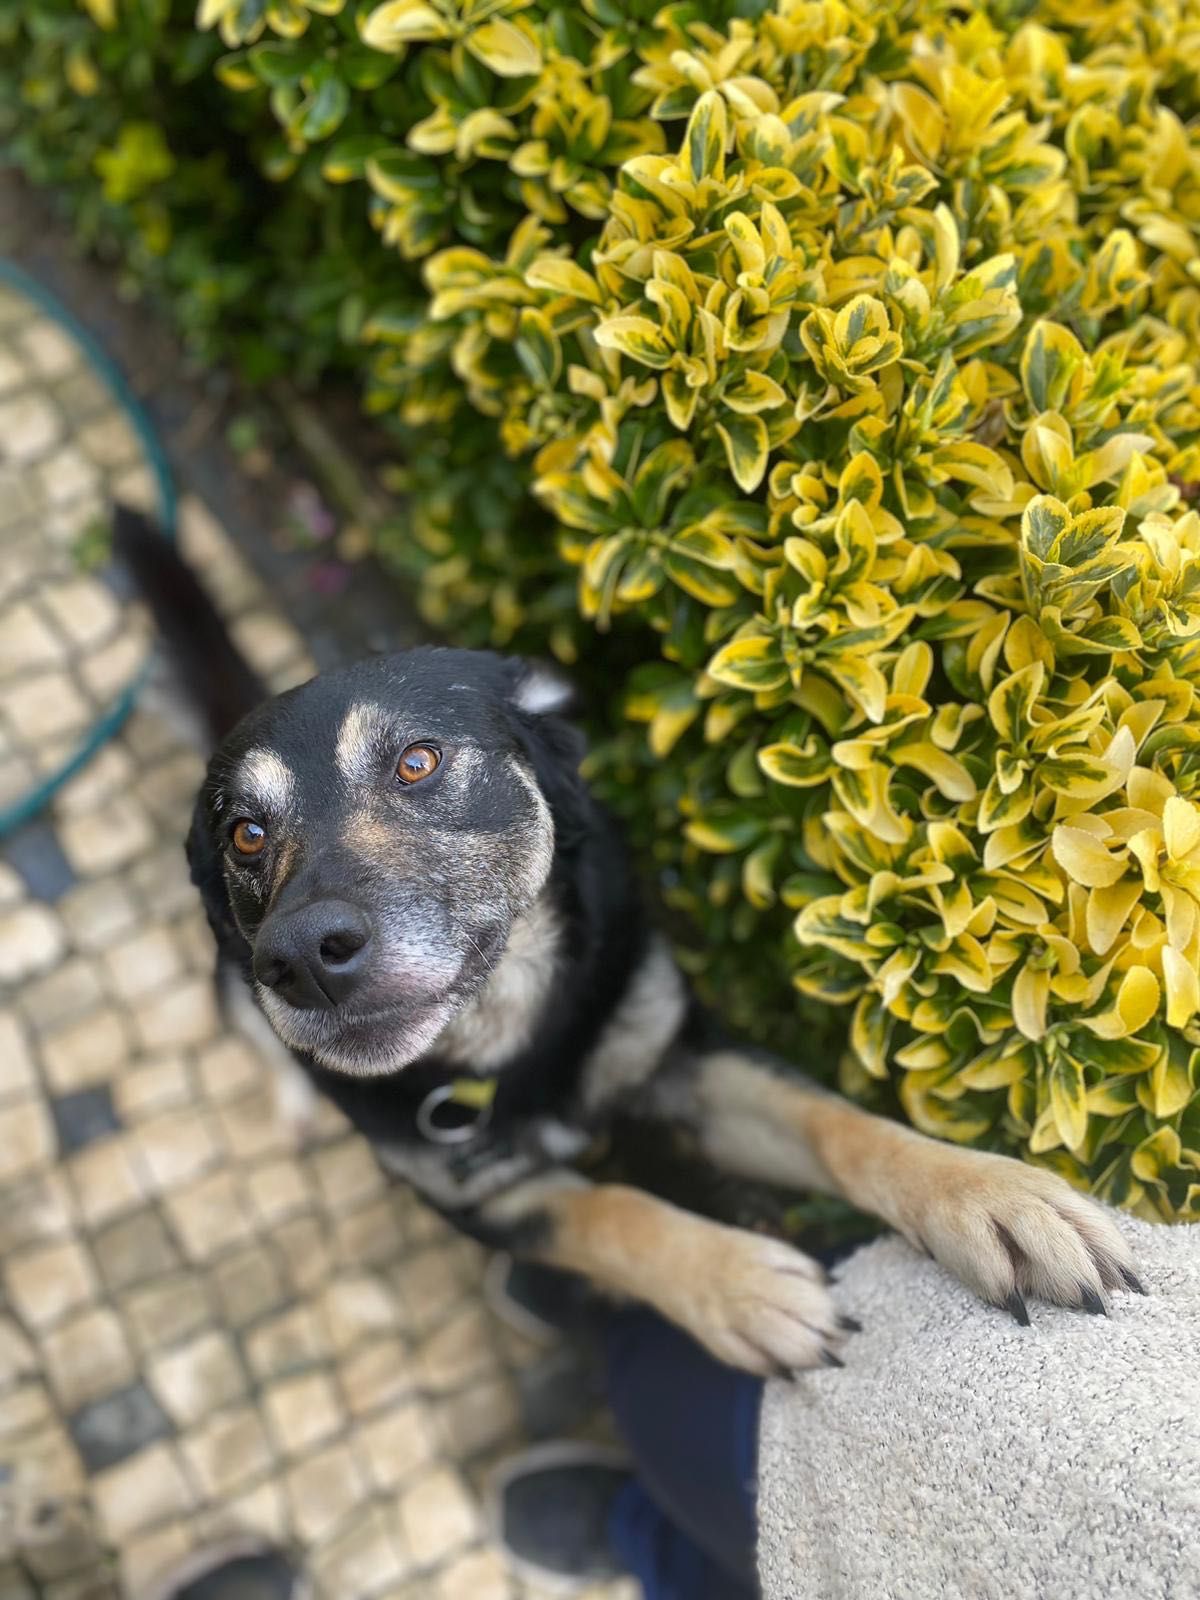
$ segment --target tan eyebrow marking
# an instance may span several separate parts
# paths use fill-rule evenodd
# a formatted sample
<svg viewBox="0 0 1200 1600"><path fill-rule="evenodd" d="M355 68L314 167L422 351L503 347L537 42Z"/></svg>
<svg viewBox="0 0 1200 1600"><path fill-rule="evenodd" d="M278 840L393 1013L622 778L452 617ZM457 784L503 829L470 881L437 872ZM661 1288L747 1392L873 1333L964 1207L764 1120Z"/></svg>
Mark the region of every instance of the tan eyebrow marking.
<svg viewBox="0 0 1200 1600"><path fill-rule="evenodd" d="M366 783L374 776L378 762L378 746L380 738L388 729L389 719L381 707L368 703L359 703L352 706L346 714L339 728L334 754L335 764L343 778L352 783Z"/></svg>
<svg viewBox="0 0 1200 1600"><path fill-rule="evenodd" d="M270 750L261 748L248 751L238 766L239 783L260 802L265 811L272 813L283 813L291 804L294 793L294 778L291 771L278 754Z"/></svg>

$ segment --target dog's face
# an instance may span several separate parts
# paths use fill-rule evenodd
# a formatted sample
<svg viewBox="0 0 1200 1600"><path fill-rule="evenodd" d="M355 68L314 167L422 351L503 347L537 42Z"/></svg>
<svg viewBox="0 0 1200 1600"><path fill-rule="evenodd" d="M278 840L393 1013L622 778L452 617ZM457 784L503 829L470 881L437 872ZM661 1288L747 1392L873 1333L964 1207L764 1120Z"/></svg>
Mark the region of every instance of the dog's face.
<svg viewBox="0 0 1200 1600"><path fill-rule="evenodd" d="M503 952L513 926L545 889L555 852L555 790L577 784L578 746L554 714L568 698L563 684L524 663L480 652L419 649L326 674L260 707L239 725L214 756L199 801L188 850L215 924L231 921L250 947L257 997L279 1037L330 1067L361 1074L390 1072L426 1054L458 1010L478 992Z"/></svg>

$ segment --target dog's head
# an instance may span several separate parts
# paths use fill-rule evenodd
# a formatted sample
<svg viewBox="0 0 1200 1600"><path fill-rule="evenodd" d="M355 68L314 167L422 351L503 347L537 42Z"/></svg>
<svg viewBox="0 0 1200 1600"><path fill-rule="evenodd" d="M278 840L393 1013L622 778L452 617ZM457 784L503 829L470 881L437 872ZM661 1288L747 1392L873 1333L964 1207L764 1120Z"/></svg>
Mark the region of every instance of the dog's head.
<svg viewBox="0 0 1200 1600"><path fill-rule="evenodd" d="M545 670L483 652L419 649L325 674L261 706L236 727L213 758L197 805L188 851L214 927L246 941L259 1000L278 1036L326 1066L360 1074L391 1072L428 1052L455 1014L479 991L503 952L513 928L546 888L556 851L579 826L586 801L577 773L580 749L576 734L556 715L568 701L567 687Z"/></svg>

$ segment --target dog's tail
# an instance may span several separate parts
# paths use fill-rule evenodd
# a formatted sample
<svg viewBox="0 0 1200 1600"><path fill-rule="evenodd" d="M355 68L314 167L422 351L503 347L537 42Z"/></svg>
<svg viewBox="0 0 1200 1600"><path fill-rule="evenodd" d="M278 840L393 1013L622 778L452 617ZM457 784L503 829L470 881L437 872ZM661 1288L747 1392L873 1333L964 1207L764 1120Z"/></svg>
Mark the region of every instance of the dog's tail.
<svg viewBox="0 0 1200 1600"><path fill-rule="evenodd" d="M124 506L115 507L113 521L113 554L132 578L136 594L146 602L161 638L174 680L185 697L187 710L200 720L206 744L211 748L249 711L266 697L266 688L238 648L210 596L173 544L144 516Z"/></svg>

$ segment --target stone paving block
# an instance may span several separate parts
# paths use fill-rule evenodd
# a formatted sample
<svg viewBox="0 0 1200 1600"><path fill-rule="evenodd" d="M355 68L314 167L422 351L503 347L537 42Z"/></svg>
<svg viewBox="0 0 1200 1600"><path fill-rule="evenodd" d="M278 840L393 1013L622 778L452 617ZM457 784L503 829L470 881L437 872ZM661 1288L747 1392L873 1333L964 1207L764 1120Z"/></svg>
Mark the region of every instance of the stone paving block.
<svg viewBox="0 0 1200 1600"><path fill-rule="evenodd" d="M394 1193L387 1193L352 1212L337 1215L333 1221L333 1247L335 1258L341 1261L354 1262L365 1268L394 1264L404 1248L399 1208ZM403 1303L400 1295L395 1295L398 1313Z"/></svg>
<svg viewBox="0 0 1200 1600"><path fill-rule="evenodd" d="M79 430L77 436L82 447L97 464L106 468L122 466L140 454L138 438L122 410L114 407L109 411Z"/></svg>
<svg viewBox="0 0 1200 1600"><path fill-rule="evenodd" d="M96 753L94 757L55 794L53 804L58 817L86 812L132 785L137 774L131 756L118 741L111 740Z"/></svg>
<svg viewBox="0 0 1200 1600"><path fill-rule="evenodd" d="M436 1600L511 1600L514 1591L512 1581L501 1556L496 1551L478 1550L459 1557L437 1576L435 1590Z"/></svg>
<svg viewBox="0 0 1200 1600"><path fill-rule="evenodd" d="M184 1057L177 1053L168 1053L124 1067L112 1085L113 1104L124 1124L138 1123L157 1116L161 1112L177 1108L193 1101L193 1088Z"/></svg>
<svg viewBox="0 0 1200 1600"><path fill-rule="evenodd" d="M258 1217L263 1224L270 1225L306 1209L310 1203L311 1196L303 1174L294 1160L280 1159L267 1162L249 1172L246 1178L246 1184ZM353 1255L342 1259L356 1259Z"/></svg>
<svg viewBox="0 0 1200 1600"><path fill-rule="evenodd" d="M43 1340L42 1353L49 1381L60 1404L66 1412L74 1411L86 1403L130 1384L135 1376L133 1355L121 1320L111 1308L97 1305L52 1330Z"/></svg>
<svg viewBox="0 0 1200 1600"><path fill-rule="evenodd" d="M350 1410L355 1417L364 1417L409 1396L413 1387L413 1373L406 1346L397 1338L377 1341L356 1351L339 1364L340 1385Z"/></svg>
<svg viewBox="0 0 1200 1600"><path fill-rule="evenodd" d="M261 1080L264 1069L248 1043L233 1034L223 1034L204 1045L197 1053L197 1067L201 1086L206 1094L215 1098L234 1096L255 1085Z"/></svg>
<svg viewBox="0 0 1200 1600"><path fill-rule="evenodd" d="M67 1155L82 1150L96 1141L120 1130L121 1124L117 1116L110 1084L106 1083L96 1087L54 1097L50 1107L57 1133L60 1153Z"/></svg>
<svg viewBox="0 0 1200 1600"><path fill-rule="evenodd" d="M16 337L16 344L30 369L41 376L55 379L64 377L81 363L81 349L71 337L56 324L40 317L25 326Z"/></svg>
<svg viewBox="0 0 1200 1600"><path fill-rule="evenodd" d="M469 1381L494 1374L498 1362L490 1326L481 1307L473 1301L455 1312L449 1321L420 1344L414 1353L418 1370L425 1385L434 1392L445 1392L458 1389Z"/></svg>
<svg viewBox="0 0 1200 1600"><path fill-rule="evenodd" d="M129 1054L129 1039L123 1014L114 1006L105 1006L45 1037L41 1042L40 1053L48 1082L55 1093L64 1093L106 1080Z"/></svg>
<svg viewBox="0 0 1200 1600"><path fill-rule="evenodd" d="M79 815L64 817L60 825L60 835L68 860L82 877L101 875L128 866L156 843L155 833L145 810L129 795L119 794L111 797L99 807Z"/></svg>
<svg viewBox="0 0 1200 1600"><path fill-rule="evenodd" d="M69 1312L91 1299L96 1289L95 1275L90 1262L80 1245L71 1239L29 1250L5 1262L4 1277L10 1302L28 1328L46 1330Z"/></svg>
<svg viewBox="0 0 1200 1600"><path fill-rule="evenodd" d="M123 633L103 648L89 651L80 661L79 673L96 706L107 706L132 684L147 655L147 640L141 636Z"/></svg>
<svg viewBox="0 0 1200 1600"><path fill-rule="evenodd" d="M222 1320L232 1328L239 1329L280 1306L286 1299L287 1291L280 1271L272 1255L259 1245L215 1263L212 1273L212 1282Z"/></svg>
<svg viewBox="0 0 1200 1600"><path fill-rule="evenodd" d="M66 654L64 641L39 609L29 600L4 607L4 625L0 632L0 676L7 677L12 674L62 665Z"/></svg>
<svg viewBox="0 0 1200 1600"><path fill-rule="evenodd" d="M333 1210L349 1207L379 1193L385 1185L385 1179L369 1146L361 1139L353 1138L314 1153L312 1162L318 1184L328 1206Z"/></svg>
<svg viewBox="0 0 1200 1600"><path fill-rule="evenodd" d="M193 1262L205 1262L247 1240L251 1232L248 1203L239 1183L230 1172L218 1171L182 1189L168 1193L164 1201L166 1212L188 1258Z"/></svg>
<svg viewBox="0 0 1200 1600"><path fill-rule="evenodd" d="M320 1371L309 1374L277 1380L263 1392L263 1409L273 1441L282 1455L292 1456L306 1452L339 1430L342 1414L337 1395L328 1376Z"/></svg>
<svg viewBox="0 0 1200 1600"><path fill-rule="evenodd" d="M22 984L19 1001L22 1012L37 1031L43 1032L60 1027L71 1019L102 1004L106 995L97 964L87 957L71 956L43 976Z"/></svg>
<svg viewBox="0 0 1200 1600"><path fill-rule="evenodd" d="M173 1346L151 1360L148 1370L148 1382L165 1411L180 1428L190 1426L215 1410L243 1397L246 1390L246 1380L232 1340L224 1331L208 1329L181 1345Z"/></svg>
<svg viewBox="0 0 1200 1600"><path fill-rule="evenodd" d="M19 1329L11 1317L0 1315L0 1389L39 1372L39 1361L32 1344Z"/></svg>
<svg viewBox="0 0 1200 1600"><path fill-rule="evenodd" d="M362 1273L342 1274L327 1286L322 1296L322 1308L334 1348L341 1353L349 1351L365 1338L391 1333L397 1328L398 1320L395 1297L385 1279Z"/></svg>
<svg viewBox="0 0 1200 1600"><path fill-rule="evenodd" d="M80 577L50 585L43 590L43 601L61 632L77 647L84 650L91 650L114 633L121 621L120 609L113 595L94 577Z"/></svg>
<svg viewBox="0 0 1200 1600"><path fill-rule="evenodd" d="M62 671L45 671L6 686L4 704L5 718L23 743L34 746L46 739L64 735L78 735L84 730L91 716L91 708L69 675Z"/></svg>
<svg viewBox="0 0 1200 1600"><path fill-rule="evenodd" d="M164 991L154 991L138 1001L133 1013L134 1027L142 1048L150 1051L200 1044L213 1037L220 1027L219 1010L211 981L196 977L170 984Z"/></svg>
<svg viewBox="0 0 1200 1600"><path fill-rule="evenodd" d="M0 1096L7 1096L28 1090L37 1082L32 1055L22 1023L12 1011L0 1010Z"/></svg>
<svg viewBox="0 0 1200 1600"><path fill-rule="evenodd" d="M133 926L139 914L137 902L123 881L116 877L106 877L78 885L59 901L58 910L70 941L78 950L97 951L106 948L114 937Z"/></svg>
<svg viewBox="0 0 1200 1600"><path fill-rule="evenodd" d="M27 464L44 457L61 436L62 426L60 417L53 405L37 394L28 393L0 401L0 438L4 439L5 455L9 462Z"/></svg>
<svg viewBox="0 0 1200 1600"><path fill-rule="evenodd" d="M50 1397L41 1383L34 1381L10 1389L0 1396L0 1447L15 1451L14 1441L28 1434L31 1430L43 1428L54 1420L54 1412Z"/></svg>
<svg viewBox="0 0 1200 1600"><path fill-rule="evenodd" d="M129 868L127 881L137 893L148 910L155 918L171 918L178 914L191 911L198 906L198 894L191 882L186 858L179 841L173 838L169 845L138 855Z"/></svg>
<svg viewBox="0 0 1200 1600"><path fill-rule="evenodd" d="M79 500L94 498L103 489L103 476L94 463L74 445L66 444L60 446L42 460L36 472L46 502L53 508L69 507Z"/></svg>
<svg viewBox="0 0 1200 1600"><path fill-rule="evenodd" d="M161 1581L168 1571L173 1571L193 1547L192 1533L188 1523L182 1521L169 1524L154 1531L125 1541L120 1551L120 1577L126 1596L138 1596L149 1591L151 1584Z"/></svg>
<svg viewBox="0 0 1200 1600"><path fill-rule="evenodd" d="M366 1475L354 1451L346 1444L337 1444L306 1456L287 1473L286 1489L291 1518L296 1534L308 1545L325 1539L362 1502L368 1487Z"/></svg>
<svg viewBox="0 0 1200 1600"><path fill-rule="evenodd" d="M113 1137L92 1145L74 1155L68 1163L68 1173L76 1194L80 1214L89 1228L98 1228L107 1222L140 1206L146 1197L147 1189L126 1137Z"/></svg>
<svg viewBox="0 0 1200 1600"><path fill-rule="evenodd" d="M0 1184L26 1176L47 1162L54 1152L55 1139L52 1121L43 1099L30 1098L0 1107Z"/></svg>
<svg viewBox="0 0 1200 1600"><path fill-rule="evenodd" d="M335 1539L317 1552L313 1562L314 1574L326 1595L368 1600L407 1575L410 1565L396 1532L379 1508L371 1508Z"/></svg>
<svg viewBox="0 0 1200 1600"><path fill-rule="evenodd" d="M74 1199L63 1173L56 1168L49 1168L7 1189L4 1206L0 1206L0 1257L8 1256L24 1247L67 1236L75 1229L77 1221Z"/></svg>
<svg viewBox="0 0 1200 1600"><path fill-rule="evenodd" d="M49 970L60 957L66 941L61 921L49 907L28 901L0 913L0 984L14 985L36 974Z"/></svg>
<svg viewBox="0 0 1200 1600"><path fill-rule="evenodd" d="M192 1275L179 1274L165 1277L130 1289L121 1297L120 1307L133 1339L144 1359L205 1327L213 1319L213 1306L203 1284Z"/></svg>
<svg viewBox="0 0 1200 1600"><path fill-rule="evenodd" d="M70 1418L69 1427L82 1459L89 1472L96 1472L125 1460L153 1442L170 1436L173 1431L169 1420L155 1398L143 1383L137 1382L123 1389L87 1404Z"/></svg>
<svg viewBox="0 0 1200 1600"><path fill-rule="evenodd" d="M408 1547L418 1565L432 1565L474 1541L480 1530L480 1520L476 1505L460 1474L444 1465L430 1472L402 1494L399 1503L400 1520Z"/></svg>
<svg viewBox="0 0 1200 1600"><path fill-rule="evenodd" d="M94 1237L93 1246L100 1272L110 1291L117 1292L171 1271L179 1265L179 1256L160 1217L153 1211L144 1209L111 1223Z"/></svg>
<svg viewBox="0 0 1200 1600"><path fill-rule="evenodd" d="M260 1323L247 1333L244 1341L247 1361L256 1378L263 1381L302 1371L328 1359L331 1350L325 1321L313 1307L302 1303Z"/></svg>
<svg viewBox="0 0 1200 1600"><path fill-rule="evenodd" d="M306 1294L325 1281L331 1270L332 1259L324 1223L315 1216L303 1215L285 1220L272 1230L272 1241L282 1261L292 1292L299 1295Z"/></svg>
<svg viewBox="0 0 1200 1600"><path fill-rule="evenodd" d="M66 377L59 378L54 385L54 396L60 410L70 423L88 419L111 404L111 394L106 386L94 372L86 368L78 368Z"/></svg>
<svg viewBox="0 0 1200 1600"><path fill-rule="evenodd" d="M521 1416L516 1389L511 1379L505 1376L476 1383L439 1401L436 1408L438 1419L451 1459L464 1462L476 1455L518 1435L520 1431Z"/></svg>
<svg viewBox="0 0 1200 1600"><path fill-rule="evenodd" d="M30 820L8 834L4 841L3 850L9 866L19 875L30 898L51 903L57 900L75 884L76 876L66 859L50 820L43 815Z"/></svg>
<svg viewBox="0 0 1200 1600"><path fill-rule="evenodd" d="M213 1117L192 1104L183 1108L141 1121L131 1137L139 1162L147 1172L152 1188L157 1191L179 1189L221 1161L224 1154Z"/></svg>
<svg viewBox="0 0 1200 1600"><path fill-rule="evenodd" d="M202 569L228 558L235 553L235 547L221 524L201 499L190 493L180 495L177 513L179 546L186 560Z"/></svg>
<svg viewBox="0 0 1200 1600"><path fill-rule="evenodd" d="M183 972L183 962L169 927L159 926L135 931L118 941L105 953L104 961L113 993L121 999L132 1000L173 983Z"/></svg>
<svg viewBox="0 0 1200 1600"><path fill-rule="evenodd" d="M183 1437L181 1448L190 1469L209 1500L224 1499L232 1492L243 1487L271 1466L271 1453L262 1420L254 1407L245 1406L220 1414Z"/></svg>
<svg viewBox="0 0 1200 1600"><path fill-rule="evenodd" d="M426 1405L421 1400L412 1400L401 1404L373 1419L361 1422L354 1429L353 1438L365 1458L374 1486L381 1491L388 1492L409 1481L438 1455L438 1439Z"/></svg>
<svg viewBox="0 0 1200 1600"><path fill-rule="evenodd" d="M131 1535L169 1518L177 1518L191 1507L193 1497L175 1450L165 1443L159 1443L94 1477L91 1486L100 1526L113 1545L119 1546Z"/></svg>
<svg viewBox="0 0 1200 1600"><path fill-rule="evenodd" d="M217 1116L224 1143L235 1159L244 1162L294 1148L295 1134L279 1115L273 1078L255 1087L248 1095L224 1103L218 1108Z"/></svg>

